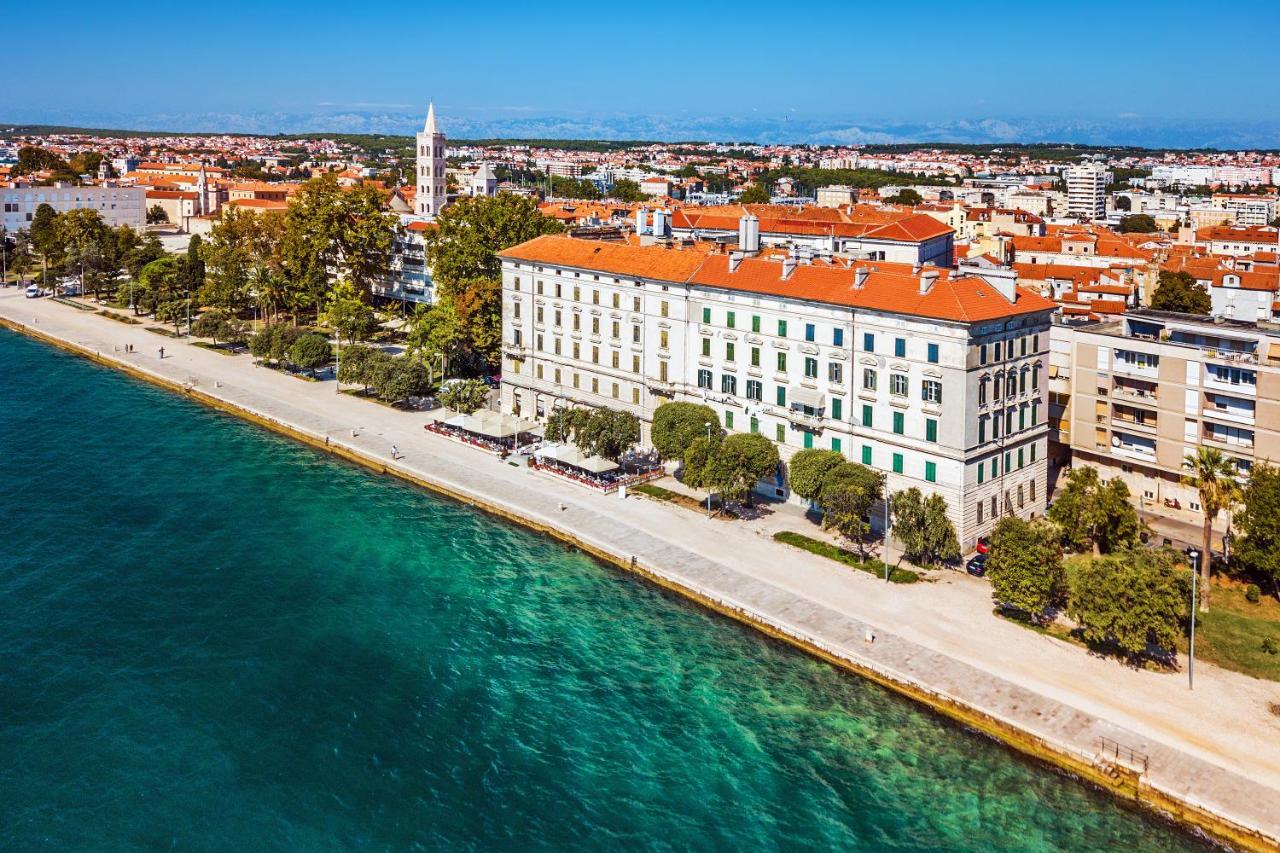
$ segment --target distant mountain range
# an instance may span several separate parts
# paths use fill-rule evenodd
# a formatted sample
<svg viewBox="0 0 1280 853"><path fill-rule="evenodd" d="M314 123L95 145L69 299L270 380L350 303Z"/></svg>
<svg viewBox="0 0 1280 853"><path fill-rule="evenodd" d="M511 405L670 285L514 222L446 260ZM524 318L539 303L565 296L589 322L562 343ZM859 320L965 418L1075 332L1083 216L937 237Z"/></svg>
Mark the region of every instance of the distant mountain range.
<svg viewBox="0 0 1280 853"><path fill-rule="evenodd" d="M452 110L444 103L437 108L444 131L453 139L521 138L680 141L685 140L828 144L878 144L944 142L981 144L1055 142L1161 148L1280 149L1280 121L1171 121L1136 116L1102 120L986 117L928 122L855 121L836 118L769 118L756 113L742 116L669 116L622 114L562 114L558 115L490 114L474 109ZM420 128L424 116L405 112L323 109L310 112L180 112L147 114L93 111L6 109L0 120L0 129L18 123L181 132L274 134L335 133L409 134Z"/></svg>

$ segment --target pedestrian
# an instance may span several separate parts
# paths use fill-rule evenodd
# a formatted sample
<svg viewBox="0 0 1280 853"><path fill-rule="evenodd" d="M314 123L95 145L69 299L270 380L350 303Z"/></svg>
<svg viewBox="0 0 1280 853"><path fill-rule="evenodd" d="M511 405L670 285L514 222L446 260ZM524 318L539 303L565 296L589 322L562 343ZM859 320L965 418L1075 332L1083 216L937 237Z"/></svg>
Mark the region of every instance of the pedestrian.
<svg viewBox="0 0 1280 853"><path fill-rule="evenodd" d="M393 460L399 459L398 449L396 445L392 443L391 448L391 453Z"/></svg>
<svg viewBox="0 0 1280 853"><path fill-rule="evenodd" d="M162 360L165 356L165 352L164 347L160 347L159 350L159 358Z"/></svg>
<svg viewBox="0 0 1280 853"><path fill-rule="evenodd" d="M867 628L865 632L865 642L869 645L874 643L875 639L875 635L871 629Z"/></svg>

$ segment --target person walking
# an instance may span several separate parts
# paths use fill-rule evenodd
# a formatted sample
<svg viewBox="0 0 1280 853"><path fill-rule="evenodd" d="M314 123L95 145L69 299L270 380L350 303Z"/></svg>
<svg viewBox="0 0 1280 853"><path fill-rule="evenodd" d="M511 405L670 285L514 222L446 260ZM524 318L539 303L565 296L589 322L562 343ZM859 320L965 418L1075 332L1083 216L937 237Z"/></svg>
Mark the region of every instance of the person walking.
<svg viewBox="0 0 1280 853"><path fill-rule="evenodd" d="M391 453L393 460L397 460L399 457L397 445L393 444L391 446Z"/></svg>
<svg viewBox="0 0 1280 853"><path fill-rule="evenodd" d="M159 350L159 357L162 361L165 356L165 351L164 347L160 347Z"/></svg>

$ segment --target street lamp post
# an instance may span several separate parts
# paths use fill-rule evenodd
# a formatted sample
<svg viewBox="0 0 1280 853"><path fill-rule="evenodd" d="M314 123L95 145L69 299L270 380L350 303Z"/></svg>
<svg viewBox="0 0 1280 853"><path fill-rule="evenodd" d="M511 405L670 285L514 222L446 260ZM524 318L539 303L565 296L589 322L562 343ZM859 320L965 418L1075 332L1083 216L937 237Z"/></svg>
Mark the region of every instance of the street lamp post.
<svg viewBox="0 0 1280 853"><path fill-rule="evenodd" d="M1188 682L1189 690L1194 690L1194 666L1195 644L1195 633L1197 598L1198 568L1201 555L1197 548L1189 548L1187 553L1191 563L1192 582L1191 593L1190 630L1188 672Z"/></svg>
<svg viewBox="0 0 1280 853"><path fill-rule="evenodd" d="M705 425L707 432L708 453L710 452L711 436L711 428L712 424L706 421ZM711 511L711 501L712 495L709 488L707 500L707 510L709 514Z"/></svg>
<svg viewBox="0 0 1280 853"><path fill-rule="evenodd" d="M890 506L891 496L887 491L884 500L884 545L883 550L884 576L885 582L888 582L890 577L889 557L890 539Z"/></svg>

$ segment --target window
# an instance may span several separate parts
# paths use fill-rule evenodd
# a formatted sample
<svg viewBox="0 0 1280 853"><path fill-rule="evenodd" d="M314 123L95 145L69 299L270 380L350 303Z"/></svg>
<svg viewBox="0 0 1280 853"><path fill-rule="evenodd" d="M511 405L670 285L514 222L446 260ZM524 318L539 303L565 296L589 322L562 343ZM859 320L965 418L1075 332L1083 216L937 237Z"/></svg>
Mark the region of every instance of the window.
<svg viewBox="0 0 1280 853"><path fill-rule="evenodd" d="M818 362L816 358L806 357L804 360L804 376L807 378L817 378L818 372Z"/></svg>
<svg viewBox="0 0 1280 853"><path fill-rule="evenodd" d="M875 338L873 333L864 333L863 340L863 350L867 352L875 352Z"/></svg>
<svg viewBox="0 0 1280 853"><path fill-rule="evenodd" d="M873 427L873 407L869 405L864 404L862 408L862 426L870 428Z"/></svg>
<svg viewBox="0 0 1280 853"><path fill-rule="evenodd" d="M815 324L809 323L805 325L805 340L808 342L814 342L816 337L816 328Z"/></svg>
<svg viewBox="0 0 1280 853"><path fill-rule="evenodd" d="M981 377L978 382L978 404L983 407L987 402L987 389L988 381L987 377Z"/></svg>
<svg viewBox="0 0 1280 853"><path fill-rule="evenodd" d="M924 380L922 384L922 399L926 402L937 405L942 402L942 386L940 381L934 380Z"/></svg>
<svg viewBox="0 0 1280 853"><path fill-rule="evenodd" d="M726 313L726 326L731 329L735 328L735 312L730 311Z"/></svg>
<svg viewBox="0 0 1280 853"><path fill-rule="evenodd" d="M620 355L619 351L615 350L611 352L611 366L615 369L620 369Z"/></svg>
<svg viewBox="0 0 1280 853"><path fill-rule="evenodd" d="M669 303L665 300L660 302L660 316L665 318L669 316Z"/></svg>
<svg viewBox="0 0 1280 853"><path fill-rule="evenodd" d="M999 458L997 456L992 458L990 463L991 475L994 478L998 476L999 472Z"/></svg>
<svg viewBox="0 0 1280 853"><path fill-rule="evenodd" d="M780 386L782 385L776 387L776 405L786 407L786 386Z"/></svg>
<svg viewBox="0 0 1280 853"><path fill-rule="evenodd" d="M573 301L580 301L580 287L576 285L573 288Z"/></svg>
<svg viewBox="0 0 1280 853"><path fill-rule="evenodd" d="M1004 458L1004 469L1006 473L1012 470L1012 451L1006 451Z"/></svg>
<svg viewBox="0 0 1280 853"><path fill-rule="evenodd" d="M1025 424L1027 409L1026 405L1019 408L1019 429L1025 429L1026 424Z"/></svg>
<svg viewBox="0 0 1280 853"><path fill-rule="evenodd" d="M976 504L976 520L980 525L983 521L983 512L984 508L983 501L979 500Z"/></svg>
<svg viewBox="0 0 1280 853"><path fill-rule="evenodd" d="M1037 444L1033 443L1030 446L1029 458L1031 462L1034 463L1037 457Z"/></svg>
<svg viewBox="0 0 1280 853"><path fill-rule="evenodd" d="M842 383L843 365L838 362L829 362L828 369L828 381L834 383Z"/></svg>
<svg viewBox="0 0 1280 853"><path fill-rule="evenodd" d="M1020 469L1024 467L1024 452L1023 448L1019 448L1017 452L1017 456L1018 462L1017 467Z"/></svg>
<svg viewBox="0 0 1280 853"><path fill-rule="evenodd" d="M1018 390L1020 394L1025 393L1026 389L1026 379L1029 369L1024 367L1019 373L1019 386Z"/></svg>
<svg viewBox="0 0 1280 853"><path fill-rule="evenodd" d="M925 478L927 482L936 482L936 463L929 461L925 461Z"/></svg>
<svg viewBox="0 0 1280 853"><path fill-rule="evenodd" d="M901 358L906 356L906 340L903 338L895 338L894 353L895 357Z"/></svg>
<svg viewBox="0 0 1280 853"><path fill-rule="evenodd" d="M869 466L872 465L872 448L868 445L863 445L861 449L861 458L862 464Z"/></svg>
<svg viewBox="0 0 1280 853"><path fill-rule="evenodd" d="M1038 390L1039 384L1038 377L1039 373L1039 369L1038 365L1032 368L1031 373L1031 386L1033 391Z"/></svg>
<svg viewBox="0 0 1280 853"><path fill-rule="evenodd" d="M640 390L637 386L637 388L633 388L632 399L633 404L639 405L641 402L641 397Z"/></svg>
<svg viewBox="0 0 1280 853"><path fill-rule="evenodd" d="M737 377L731 374L723 374L721 382L721 391L726 394L737 395Z"/></svg>
<svg viewBox="0 0 1280 853"><path fill-rule="evenodd" d="M580 358L580 343L574 342L572 346L572 357L576 360Z"/></svg>
<svg viewBox="0 0 1280 853"><path fill-rule="evenodd" d="M666 330L660 330L659 335L659 349L667 349L669 345L669 332Z"/></svg>
<svg viewBox="0 0 1280 853"><path fill-rule="evenodd" d="M803 447L807 449L813 448L814 444L814 433L807 430L803 432Z"/></svg>
<svg viewBox="0 0 1280 853"><path fill-rule="evenodd" d="M978 422L978 444L985 443L986 439L986 429L987 417L981 417Z"/></svg>
<svg viewBox="0 0 1280 853"><path fill-rule="evenodd" d="M1002 342L997 341L994 346L994 360L998 362L1002 357Z"/></svg>
<svg viewBox="0 0 1280 853"><path fill-rule="evenodd" d="M641 327L638 325L633 325L633 343L641 343Z"/></svg>
<svg viewBox="0 0 1280 853"><path fill-rule="evenodd" d="M1017 502L1020 509L1024 507L1024 487L1020 484L1017 488Z"/></svg>
<svg viewBox="0 0 1280 853"><path fill-rule="evenodd" d="M935 443L937 442L937 420L929 417L926 421L926 440Z"/></svg>
<svg viewBox="0 0 1280 853"><path fill-rule="evenodd" d="M704 337L701 342L702 346L701 356L710 357L711 353L711 338Z"/></svg>
<svg viewBox="0 0 1280 853"><path fill-rule="evenodd" d="M908 392L908 378L906 374L894 372L890 376L891 381L890 386L890 394L896 396L907 396Z"/></svg>
<svg viewBox="0 0 1280 853"><path fill-rule="evenodd" d="M554 313L554 326L559 327L562 325L562 313L558 308ZM575 317L576 320L576 314Z"/></svg>
<svg viewBox="0 0 1280 853"><path fill-rule="evenodd" d="M749 379L746 382L746 397L751 400L762 401L762 381Z"/></svg>
<svg viewBox="0 0 1280 853"><path fill-rule="evenodd" d="M699 369L697 373L697 383L699 388L710 389L712 388L712 372L707 369Z"/></svg>
<svg viewBox="0 0 1280 853"><path fill-rule="evenodd" d="M977 483L981 485L984 481L984 473L985 467L983 463L979 463L977 466Z"/></svg>
<svg viewBox="0 0 1280 853"><path fill-rule="evenodd" d="M537 306L535 313L535 319L536 323L540 324L544 324L544 308L541 306Z"/></svg>
<svg viewBox="0 0 1280 853"><path fill-rule="evenodd" d="M833 345L837 347L843 347L843 328L833 328Z"/></svg>
<svg viewBox="0 0 1280 853"><path fill-rule="evenodd" d="M633 312L641 312L641 299L638 295L633 298Z"/></svg>
<svg viewBox="0 0 1280 853"><path fill-rule="evenodd" d="M838 453L842 451L842 443L840 438L836 437L831 437L831 450Z"/></svg>
<svg viewBox="0 0 1280 853"><path fill-rule="evenodd" d="M619 399L620 388L619 384L615 382L616 383L612 383L612 387L611 392L614 399Z"/></svg>
<svg viewBox="0 0 1280 853"><path fill-rule="evenodd" d="M927 347L927 360L931 363L938 363L939 359L939 346L935 343L929 343Z"/></svg>
<svg viewBox="0 0 1280 853"><path fill-rule="evenodd" d="M778 352L776 360L777 366L777 371L781 373L785 373L787 369L787 364L786 353L782 352Z"/></svg>
<svg viewBox="0 0 1280 853"><path fill-rule="evenodd" d="M753 434L757 434L759 431L759 421L757 417L751 416L749 424L750 432Z"/></svg>
<svg viewBox="0 0 1280 853"><path fill-rule="evenodd" d="M711 311L710 307L703 307L702 312L702 322L705 324L711 324Z"/></svg>
<svg viewBox="0 0 1280 853"><path fill-rule="evenodd" d="M761 319L759 315L753 315L751 323L751 330L755 333L759 333L761 328Z"/></svg>
<svg viewBox="0 0 1280 853"><path fill-rule="evenodd" d="M592 363L599 364L599 356L600 350L598 346L592 346Z"/></svg>
<svg viewBox="0 0 1280 853"><path fill-rule="evenodd" d="M640 357L637 355L632 355L632 373L640 373Z"/></svg>
<svg viewBox="0 0 1280 853"><path fill-rule="evenodd" d="M617 321L613 321L611 324L611 337L615 339L620 338L620 323Z"/></svg>
<svg viewBox="0 0 1280 853"><path fill-rule="evenodd" d="M1020 356L1025 356L1027 353L1027 339L1025 336L1020 339Z"/></svg>
<svg viewBox="0 0 1280 853"><path fill-rule="evenodd" d="M872 368L864 368L863 375L863 388L872 391L876 390L877 380L877 372Z"/></svg>
<svg viewBox="0 0 1280 853"><path fill-rule="evenodd" d="M592 334L597 335L600 333L600 321L599 317L592 317ZM575 320L577 319L575 315Z"/></svg>
<svg viewBox="0 0 1280 853"><path fill-rule="evenodd" d="M784 425L778 424L775 432L777 444L785 444L786 434Z"/></svg>
<svg viewBox="0 0 1280 853"><path fill-rule="evenodd" d="M733 425L733 412L727 409L724 413L724 425L726 429L732 429Z"/></svg>
<svg viewBox="0 0 1280 853"><path fill-rule="evenodd" d="M1034 480L1028 481L1029 495L1031 501L1035 503L1036 497L1036 488Z"/></svg>
<svg viewBox="0 0 1280 853"><path fill-rule="evenodd" d="M752 367L760 367L760 356L761 352L759 347L751 347L750 354L750 363Z"/></svg>
<svg viewBox="0 0 1280 853"><path fill-rule="evenodd" d="M514 302L512 308L513 308L512 313L513 318L519 319L521 315L521 303L517 302Z"/></svg>
<svg viewBox="0 0 1280 853"><path fill-rule="evenodd" d="M903 412L893 412L893 432L896 434L904 434L904 429L905 417Z"/></svg>
<svg viewBox="0 0 1280 853"><path fill-rule="evenodd" d="M842 417L842 410L843 400L839 398L833 398L831 401L831 417L836 420L840 420Z"/></svg>
<svg viewBox="0 0 1280 853"><path fill-rule="evenodd" d="M979 348L979 362L981 366L987 364L988 357L987 352L987 344L982 344Z"/></svg>
<svg viewBox="0 0 1280 853"><path fill-rule="evenodd" d="M903 473L903 455L900 453L893 453L892 458L892 471L899 474Z"/></svg>
<svg viewBox="0 0 1280 853"><path fill-rule="evenodd" d="M778 337L783 337L784 339L787 335L787 320L779 320L777 326L778 331L777 332Z"/></svg>
<svg viewBox="0 0 1280 853"><path fill-rule="evenodd" d="M725 360L731 362L735 361L735 344L731 342L727 342L725 346Z"/></svg>
<svg viewBox="0 0 1280 853"><path fill-rule="evenodd" d="M1016 373L1011 369L1006 375L1006 380L1005 387L1006 391L1005 396L1010 397L1015 396L1016 392Z"/></svg>
<svg viewBox="0 0 1280 853"><path fill-rule="evenodd" d="M612 306L615 310L620 308L620 294L616 292L612 294Z"/></svg>

